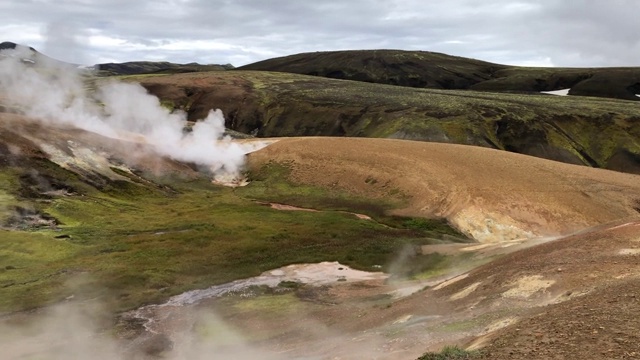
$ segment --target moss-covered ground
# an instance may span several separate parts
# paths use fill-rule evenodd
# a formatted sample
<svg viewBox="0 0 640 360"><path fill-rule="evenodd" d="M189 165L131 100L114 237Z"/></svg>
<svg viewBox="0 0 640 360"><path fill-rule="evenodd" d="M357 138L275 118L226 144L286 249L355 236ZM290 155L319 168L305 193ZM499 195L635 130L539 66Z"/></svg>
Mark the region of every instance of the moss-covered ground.
<svg viewBox="0 0 640 360"><path fill-rule="evenodd" d="M213 185L205 178L187 181L170 178L152 179L165 186L147 186L121 181L112 183L101 189L90 187L68 172L43 159L30 164L39 168L41 173L76 191L65 196L43 196L25 180L24 172L31 171L18 167L0 168L0 176L4 179L0 198L6 213L2 220L5 224L13 206L18 203L57 219L57 228L38 227L0 230L0 312L8 312L42 306L72 296L77 299L98 298L114 311L128 309L147 303L158 302L180 292L257 275L264 271L293 263L338 261L357 268L371 270L375 264L388 268L403 248L432 242L443 234L458 234L444 222L418 219L385 218L384 210L394 205L330 193L326 190L293 186L274 172L242 189L235 189ZM254 198L272 201L307 199L306 205L329 210L317 212L279 211L255 202ZM359 219L351 214L332 210L362 211L364 207L376 210L368 213L389 224ZM272 193L264 190L266 186L279 189ZM425 267L417 263L420 272Z"/></svg>
<svg viewBox="0 0 640 360"><path fill-rule="evenodd" d="M486 146L561 161L630 172L640 172L640 166L636 158L640 152L639 133L635 125L640 119L640 109L637 102L582 96L565 97L528 93L497 93L463 90L422 89L354 81L337 80L296 74L252 71L228 71L140 78L135 79L164 101L188 112L190 120L202 119L211 108L221 108L227 117L227 127L245 133L254 133L263 137L284 136L334 136L387 137Z"/></svg>

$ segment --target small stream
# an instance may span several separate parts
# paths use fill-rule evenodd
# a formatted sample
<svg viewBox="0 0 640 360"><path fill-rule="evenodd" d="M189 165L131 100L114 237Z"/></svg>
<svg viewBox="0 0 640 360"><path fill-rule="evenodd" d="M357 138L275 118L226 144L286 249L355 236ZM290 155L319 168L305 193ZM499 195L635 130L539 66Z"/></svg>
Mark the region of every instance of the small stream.
<svg viewBox="0 0 640 360"><path fill-rule="evenodd" d="M123 319L142 320L145 331L150 334L158 334L163 332L161 322L172 316L172 309L195 305L204 300L218 298L228 294L240 294L255 286L264 286L276 288L283 282L294 282L307 285L320 286L329 284L389 278L387 274L380 272L368 272L355 270L337 262L323 262L314 264L295 264L264 272L258 276L209 287L210 288L189 291L173 296L162 304L148 305L123 314Z"/></svg>

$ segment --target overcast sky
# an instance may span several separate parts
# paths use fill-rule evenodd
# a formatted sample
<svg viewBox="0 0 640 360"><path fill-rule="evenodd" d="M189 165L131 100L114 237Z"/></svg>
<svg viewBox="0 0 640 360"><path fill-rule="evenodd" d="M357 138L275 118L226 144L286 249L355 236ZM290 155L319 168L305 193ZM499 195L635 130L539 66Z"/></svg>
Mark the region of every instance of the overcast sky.
<svg viewBox="0 0 640 360"><path fill-rule="evenodd" d="M269 58L303 52L349 49L395 49L436 51L504 64L546 66L640 66L640 1L635 0L359 0L28 0L2 0L0 4L2 41L11 41L32 46L50 56L66 61L85 64L139 60L231 64L237 66Z"/></svg>

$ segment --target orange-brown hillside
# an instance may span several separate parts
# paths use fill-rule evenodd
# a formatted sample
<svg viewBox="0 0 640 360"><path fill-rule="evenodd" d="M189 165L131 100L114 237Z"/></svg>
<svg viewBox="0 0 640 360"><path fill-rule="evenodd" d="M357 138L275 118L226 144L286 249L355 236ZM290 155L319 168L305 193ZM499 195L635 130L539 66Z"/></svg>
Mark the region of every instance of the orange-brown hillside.
<svg viewBox="0 0 640 360"><path fill-rule="evenodd" d="M288 179L294 183L314 185L329 189L338 189L373 198L406 198L404 207L394 210L394 214L427 217L444 217L460 230L482 242L496 242L524 237L549 236L565 234L618 219L638 216L638 201L640 197L640 180L637 176L567 164L501 151L477 147L384 139L342 138L290 138L281 140L249 156L249 166L256 170L270 162L286 163L291 169Z"/></svg>

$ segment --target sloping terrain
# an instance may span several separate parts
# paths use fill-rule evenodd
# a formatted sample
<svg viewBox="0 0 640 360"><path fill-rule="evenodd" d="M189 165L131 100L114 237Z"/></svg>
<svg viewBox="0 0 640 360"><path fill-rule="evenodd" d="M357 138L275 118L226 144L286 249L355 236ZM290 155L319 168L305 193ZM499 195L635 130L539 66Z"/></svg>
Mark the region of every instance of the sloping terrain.
<svg viewBox="0 0 640 360"><path fill-rule="evenodd" d="M264 149L249 156L248 163L251 169L265 169L266 175L258 175L258 179L265 178L267 182L263 196L277 196L277 189L268 188L268 173L278 165L284 167L287 179L294 184L316 186L334 191L343 191L367 198L397 200L399 205L393 213L411 216L445 218L462 232L482 242L497 242L526 237L563 235L592 226L627 217L638 216L640 189L637 176L555 162L484 148L456 145L379 139L313 138L295 138L280 140ZM302 204L305 199L290 199Z"/></svg>
<svg viewBox="0 0 640 360"><path fill-rule="evenodd" d="M164 74L183 73L207 71L221 71L235 68L230 64L223 65L213 64L200 64L196 63L180 64L158 61L159 62L145 61L131 61L133 62L115 63L107 63L97 64L85 69L95 71L98 76L119 76L130 75L153 74ZM36 66L41 65L47 66L78 67L78 65L67 63L53 59L37 51L36 49L11 42L5 41L0 44L0 50L13 50L23 48L21 55L23 61Z"/></svg>
<svg viewBox="0 0 640 360"><path fill-rule="evenodd" d="M640 174L640 135L637 124L640 119L639 104L626 101L580 97L559 97L543 95L523 95L462 91L421 89L329 79L292 74L244 71L229 71L165 76L130 78L129 81L138 81L151 93L159 97L167 107L186 111L190 120L202 118L212 108L221 108L226 116L226 127L261 137L282 136L332 136L397 138L485 146L570 163Z"/></svg>
<svg viewBox="0 0 640 360"><path fill-rule="evenodd" d="M207 71L222 71L234 68L231 64L223 65L210 64L206 65L196 63L180 64L165 62L135 61L134 62L116 63L105 63L94 65L94 67L99 73L102 76L132 75L151 74L164 74L183 73Z"/></svg>
<svg viewBox="0 0 640 360"><path fill-rule="evenodd" d="M0 159L2 227L0 307L4 313L63 301L78 307L99 300L108 311L100 327L109 330L117 319L118 349L143 354L142 359L178 356L176 352L198 350L192 357L221 353L278 359L315 354L356 360L364 355L382 359L413 358L447 344L486 346L484 355L507 358L514 353L530 358L533 350L551 352L560 340L580 346L584 343L578 331L599 331L601 342L611 343L613 356L632 352L635 336L620 318L634 314L633 282L637 275L637 211L640 188L637 176L549 161L485 148L387 139L308 138L266 139L270 145L248 156L249 186L233 189L215 185L196 167L154 155L143 139L125 134L111 138L67 127L46 126L19 115L1 114ZM390 272L392 281L378 273L351 280L352 272L337 263L327 276L315 270L302 277L325 279L319 284L307 284L298 278L248 288L222 297L190 303L197 293L186 293L174 298L174 305L144 308L112 317L120 311L166 300L184 291L203 288L261 274L276 276L290 270L272 270L287 264L336 260L363 269ZM29 327L41 315L31 312L5 316L4 323L32 333L38 345L21 346L25 336L3 327L7 343L2 346L16 356L66 352L69 340L76 352L102 338L85 326L99 320L74 320L76 315L64 315L63 320L77 325L50 347L52 325ZM602 324L595 329L579 323L565 308L576 305ZM609 289L624 289L609 308L592 312L594 302L611 301ZM442 217L463 233L485 243L462 244L463 235L431 217ZM562 332L546 334L551 325L534 316L548 312ZM137 316L149 310L157 333L150 333ZM548 238L612 221L589 231L555 241ZM300 211L268 203L296 205L324 211ZM118 350L109 350L104 359L120 358ZM569 345L557 348L558 354L569 354ZM515 343L522 339L532 339L525 347ZM175 305L177 299L187 299L184 305ZM372 219L350 213L369 214Z"/></svg>
<svg viewBox="0 0 640 360"><path fill-rule="evenodd" d="M0 203L0 348L7 359L77 357L116 360L251 358L282 360L291 358L412 359L454 344L479 353L460 351L466 358L507 359L551 358L632 359L640 357L638 346L640 266L640 177L594 167L638 172L638 103L620 100L412 88L271 72L231 71L155 76L126 76L162 98L151 98L142 87L62 71L30 60L31 48L2 63L0 105ZM261 136L304 134L323 137L221 139L226 124L216 107L224 109L228 127ZM540 157L593 166L589 167L547 160Z"/></svg>
<svg viewBox="0 0 640 360"><path fill-rule="evenodd" d="M260 296L250 295L222 298L199 306L201 312L214 309L220 317L218 321L234 324L244 336L249 346L255 346L269 354L285 354L284 358L299 356L316 356L324 358L358 359L363 357L381 359L414 359L427 349L436 352L445 345L455 344L481 350L462 359L638 359L638 286L640 279L638 238L640 234L638 221L628 222L619 221L568 237L514 252L456 277L420 283L412 295L396 298L406 284L371 280L358 283L334 284L313 289L303 285L293 291ZM470 260L484 256L467 247ZM203 324L195 320L196 327Z"/></svg>
<svg viewBox="0 0 640 360"><path fill-rule="evenodd" d="M484 358L491 359L563 358L572 359L634 359L640 356L638 350L637 315L640 308L638 289L640 282L640 270L638 266L640 227L639 221L618 221L606 226L601 226L576 235L544 244L514 253L473 271L465 278L441 290L436 290L440 296L451 296L474 284L479 284L465 299L457 302L458 309L462 309L472 304L477 308L488 308L497 309L509 302L511 306L530 308L522 317L515 312L507 313L515 318L508 327L473 341L474 346L486 345Z"/></svg>
<svg viewBox="0 0 640 360"><path fill-rule="evenodd" d="M240 70L276 71L341 79L414 87L444 89L467 89L473 85L493 78L496 71L507 68L507 66L461 57L451 56L446 54L422 51L378 50L355 50L344 51L305 53L270 59L239 67Z"/></svg>
<svg viewBox="0 0 640 360"><path fill-rule="evenodd" d="M69 68L77 68L78 65L65 62L49 57L33 48L7 41L0 43L0 51L7 50L12 50L16 51L10 55L13 56L18 56L23 63L37 67L46 66L46 67ZM7 55L7 53L0 53L0 58Z"/></svg>
<svg viewBox="0 0 640 360"><path fill-rule="evenodd" d="M386 266L399 250L411 244L418 246L435 242L471 241L442 221L410 218L390 218L383 213L376 214L383 223L360 218L347 212L284 212L261 203L232 188L212 183L212 174L194 164L179 162L158 154L143 138L124 133L108 137L66 126L49 125L16 114L0 114L0 256L3 265L0 269L0 312L27 309L58 301L75 293L77 298L96 298L106 303L110 309L124 309L163 299L182 291L235 280L288 264L329 260L366 268L379 264ZM362 205L386 207L385 201L352 196L342 201L342 208L350 209ZM283 190L295 196L295 189Z"/></svg>
<svg viewBox="0 0 640 360"><path fill-rule="evenodd" d="M243 66L238 69L247 70L276 71L386 84L424 88L447 89L466 89L508 92L532 92L549 91L570 88L569 95L575 95L617 98L638 101L636 94L640 94L640 68L548 68L520 67L490 63L478 60L425 51L375 50L355 50L353 51L340 51L305 53L270 59Z"/></svg>

